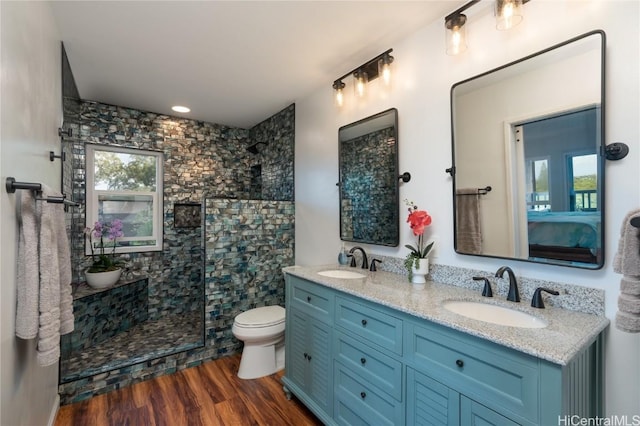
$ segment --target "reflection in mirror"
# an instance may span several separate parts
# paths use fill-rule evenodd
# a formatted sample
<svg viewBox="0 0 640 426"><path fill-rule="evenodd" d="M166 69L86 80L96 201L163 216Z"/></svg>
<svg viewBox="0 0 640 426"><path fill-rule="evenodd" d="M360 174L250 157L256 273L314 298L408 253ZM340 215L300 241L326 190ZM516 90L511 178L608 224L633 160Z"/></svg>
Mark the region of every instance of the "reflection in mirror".
<svg viewBox="0 0 640 426"><path fill-rule="evenodd" d="M399 242L398 170L397 149L397 109L391 109L348 125L339 128L339 176L340 198L340 235L342 240L389 246L397 246Z"/></svg>
<svg viewBox="0 0 640 426"><path fill-rule="evenodd" d="M605 36L602 31L593 31L510 64L456 84L452 89L452 128L454 191L454 242L457 253L513 259L595 269L603 266L603 191L604 185L602 148L604 87L603 82ZM488 186L493 189L489 192L479 190Z"/></svg>

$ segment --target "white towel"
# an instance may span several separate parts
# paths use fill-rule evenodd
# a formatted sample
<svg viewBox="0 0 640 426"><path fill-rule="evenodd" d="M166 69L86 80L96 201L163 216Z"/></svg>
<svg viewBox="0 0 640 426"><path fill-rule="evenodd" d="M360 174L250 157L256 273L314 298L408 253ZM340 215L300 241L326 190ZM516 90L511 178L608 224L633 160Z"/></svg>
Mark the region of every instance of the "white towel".
<svg viewBox="0 0 640 426"><path fill-rule="evenodd" d="M71 289L71 276L70 253L65 228L64 205L44 202L35 203L30 193L26 191L22 193L23 198L21 215L22 219L20 255L18 270L18 306L23 305L22 309L17 309L16 328L16 336L28 339L37 337L37 358L40 365L45 366L55 364L60 356L60 335L72 332L74 322ZM42 198L62 196L43 185ZM36 306L35 315L33 307L34 300Z"/></svg>
<svg viewBox="0 0 640 426"><path fill-rule="evenodd" d="M39 316L38 304L39 298L38 237L38 230L36 208L36 202L30 191L19 191L20 200L19 204L20 210L18 215L19 227L19 238L17 284L16 327L16 336L23 339L32 339L36 337L38 332Z"/></svg>
<svg viewBox="0 0 640 426"><path fill-rule="evenodd" d="M69 332L73 330L73 319L71 293L70 259L65 227L64 209L62 204L41 202L40 229L40 239L39 243L40 251L40 299L39 303L40 315L37 356L40 365L44 366L51 365L57 362L60 356L60 334ZM60 197L60 194L43 185L42 192L43 198L54 197Z"/></svg>

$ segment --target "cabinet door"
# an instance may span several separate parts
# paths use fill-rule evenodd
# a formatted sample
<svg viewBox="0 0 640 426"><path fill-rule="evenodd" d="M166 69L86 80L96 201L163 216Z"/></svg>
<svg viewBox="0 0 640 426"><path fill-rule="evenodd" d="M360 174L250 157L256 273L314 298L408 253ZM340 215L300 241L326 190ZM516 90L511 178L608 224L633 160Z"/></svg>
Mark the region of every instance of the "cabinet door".
<svg viewBox="0 0 640 426"><path fill-rule="evenodd" d="M289 327L287 334L288 351L285 356L286 368L286 376L301 388L306 390L308 381L307 376L308 365L307 332L309 318L296 309L289 309L286 315L290 315Z"/></svg>
<svg viewBox="0 0 640 426"><path fill-rule="evenodd" d="M460 401L460 425L477 426L517 426L519 424L476 402L466 397L461 396Z"/></svg>
<svg viewBox="0 0 640 426"><path fill-rule="evenodd" d="M447 425L452 426L456 426L460 424L470 425L470 423L460 423L459 412L460 414L459 394L455 391L425 375L416 371L411 368L407 368L407 425L443 426Z"/></svg>
<svg viewBox="0 0 640 426"><path fill-rule="evenodd" d="M327 413L331 414L331 405L332 397L331 392L333 385L331 363L331 340L329 330L326 324L315 320L309 320L308 333L308 352L307 361L309 366L308 387L308 392L318 405L322 407Z"/></svg>
<svg viewBox="0 0 640 426"><path fill-rule="evenodd" d="M326 324L311 317L297 309L291 308L287 314L291 316L289 342L290 353L285 356L288 362L286 376L303 390L311 400L330 415L331 411L331 400L332 379L330 366L331 344L329 330Z"/></svg>

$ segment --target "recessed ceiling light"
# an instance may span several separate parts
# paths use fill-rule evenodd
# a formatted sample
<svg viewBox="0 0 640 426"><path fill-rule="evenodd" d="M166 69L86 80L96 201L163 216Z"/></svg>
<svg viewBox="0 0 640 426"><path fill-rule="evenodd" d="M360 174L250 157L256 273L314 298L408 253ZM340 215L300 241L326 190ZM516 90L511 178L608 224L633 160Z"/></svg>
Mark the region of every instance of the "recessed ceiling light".
<svg viewBox="0 0 640 426"><path fill-rule="evenodd" d="M187 113L191 111L190 108L183 106L173 106L172 109L173 111L181 113Z"/></svg>

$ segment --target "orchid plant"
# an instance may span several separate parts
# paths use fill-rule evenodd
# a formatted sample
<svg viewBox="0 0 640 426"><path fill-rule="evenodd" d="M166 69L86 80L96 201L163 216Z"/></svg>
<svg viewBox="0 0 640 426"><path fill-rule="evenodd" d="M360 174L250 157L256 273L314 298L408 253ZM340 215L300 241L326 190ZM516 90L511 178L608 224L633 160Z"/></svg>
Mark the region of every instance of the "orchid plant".
<svg viewBox="0 0 640 426"><path fill-rule="evenodd" d="M432 219L426 210L419 210L417 206L414 202L404 199L405 203L408 207L409 215L408 213L407 223L409 223L414 235L418 237L417 245L415 246L408 244L404 246L410 250L404 262L405 267L409 274L409 279L411 279L412 269L419 267L419 260L422 259L427 258L434 245L433 241L429 243L425 244L424 239L424 235L425 228L431 224Z"/></svg>
<svg viewBox="0 0 640 426"><path fill-rule="evenodd" d="M116 219L110 223L104 223L99 221L95 223L93 228L85 228L85 235L88 237L93 263L87 272L94 273L118 270L120 262L115 259L115 250L117 243L116 239L124 235L122 228L122 222ZM94 252L94 238L99 239L96 252ZM106 253L107 245L112 245L111 254Z"/></svg>

